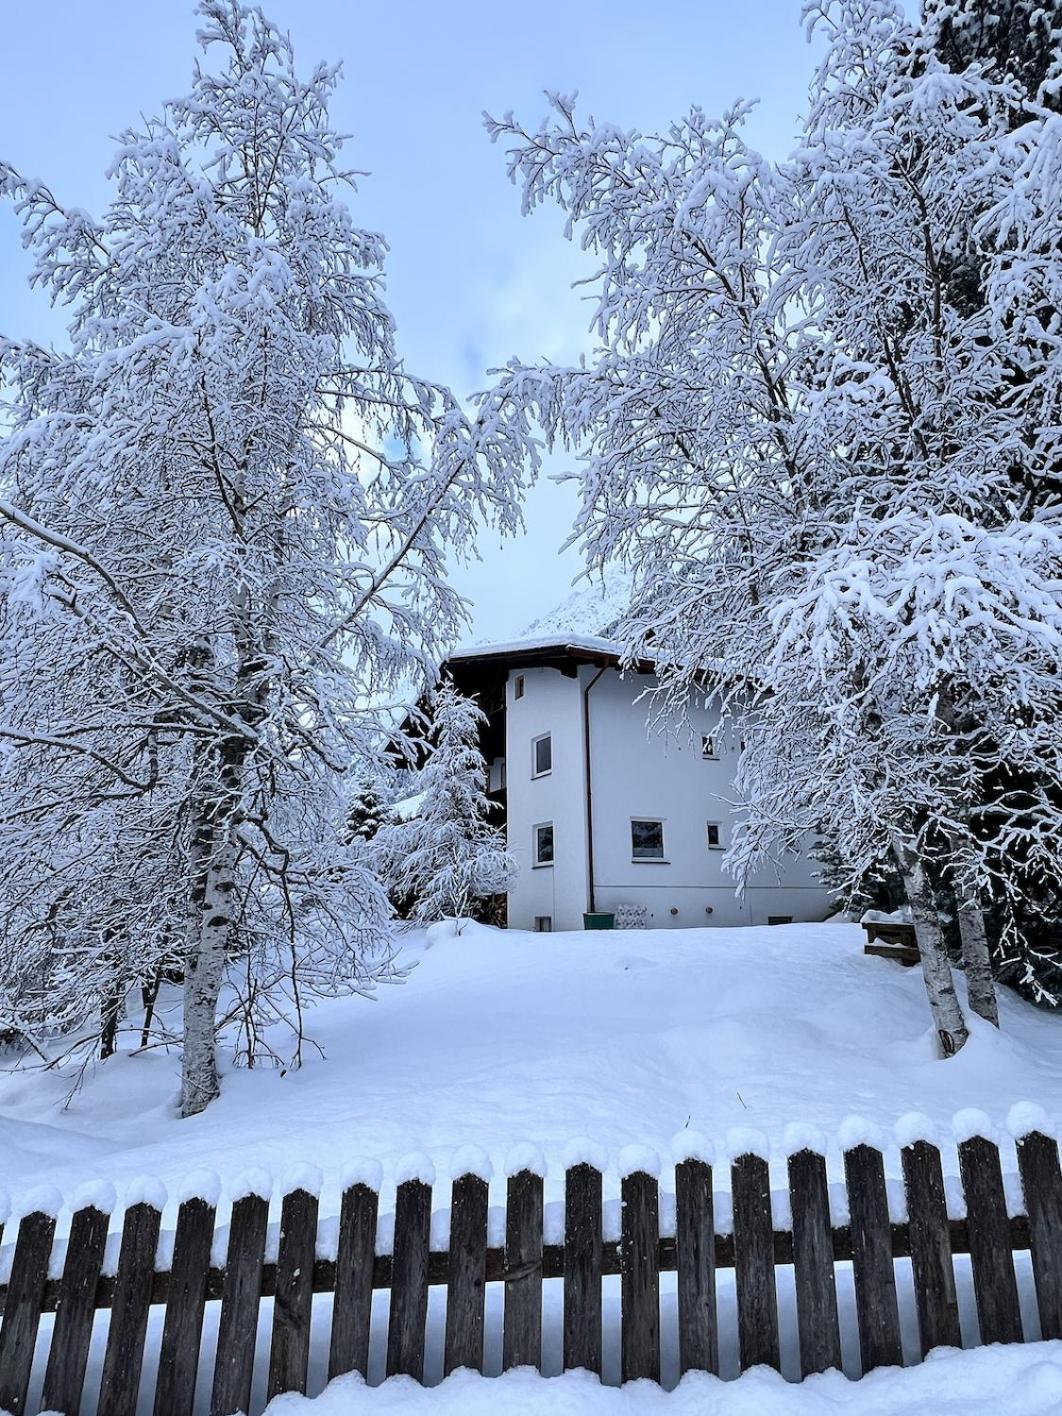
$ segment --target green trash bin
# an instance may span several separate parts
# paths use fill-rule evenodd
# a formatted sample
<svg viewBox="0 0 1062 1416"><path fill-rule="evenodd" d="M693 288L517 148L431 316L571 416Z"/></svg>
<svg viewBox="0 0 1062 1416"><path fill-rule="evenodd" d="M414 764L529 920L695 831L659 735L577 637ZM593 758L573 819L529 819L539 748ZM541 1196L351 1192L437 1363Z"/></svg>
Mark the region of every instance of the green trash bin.
<svg viewBox="0 0 1062 1416"><path fill-rule="evenodd" d="M615 925L615 912L583 912L584 930L612 930Z"/></svg>

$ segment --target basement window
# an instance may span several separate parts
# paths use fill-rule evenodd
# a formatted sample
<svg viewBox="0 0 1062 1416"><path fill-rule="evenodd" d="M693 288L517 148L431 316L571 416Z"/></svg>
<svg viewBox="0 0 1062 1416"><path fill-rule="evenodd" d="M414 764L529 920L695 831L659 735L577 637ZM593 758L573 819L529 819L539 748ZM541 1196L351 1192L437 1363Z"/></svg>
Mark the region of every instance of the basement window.
<svg viewBox="0 0 1062 1416"><path fill-rule="evenodd" d="M773 926L790 924L794 921L792 916L774 915L770 915L767 920L768 926Z"/></svg>
<svg viewBox="0 0 1062 1416"><path fill-rule="evenodd" d="M537 824L533 828L533 867L551 866L554 862L554 831L553 822Z"/></svg>
<svg viewBox="0 0 1062 1416"><path fill-rule="evenodd" d="M534 932L552 932L552 917L543 915L541 916L535 916L534 923Z"/></svg>
<svg viewBox="0 0 1062 1416"><path fill-rule="evenodd" d="M632 861L664 861L664 823L661 819L631 819Z"/></svg>
<svg viewBox="0 0 1062 1416"><path fill-rule="evenodd" d="M723 849L722 832L721 824L716 822L708 822L706 825L706 838L708 849L713 850L718 850Z"/></svg>
<svg viewBox="0 0 1062 1416"><path fill-rule="evenodd" d="M532 777L539 777L550 774L552 770L552 755L551 734L544 734L532 740Z"/></svg>

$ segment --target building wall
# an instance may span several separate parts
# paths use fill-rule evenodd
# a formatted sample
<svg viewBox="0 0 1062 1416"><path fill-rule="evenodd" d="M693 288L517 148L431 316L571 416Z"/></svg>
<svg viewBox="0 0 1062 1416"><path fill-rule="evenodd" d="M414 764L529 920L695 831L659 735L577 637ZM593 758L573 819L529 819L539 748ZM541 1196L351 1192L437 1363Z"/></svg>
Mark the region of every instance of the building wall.
<svg viewBox="0 0 1062 1416"><path fill-rule="evenodd" d="M790 857L778 878L770 871L752 879L741 901L722 865L724 850L707 847L707 822L720 823L724 849L735 826L730 798L740 743L720 737L717 711L706 707L692 710L689 731L646 729L650 704L639 696L653 684L651 678L624 677L609 668L589 692L596 909L613 910L622 904L646 907L652 928L766 923L773 915L808 921L825 917L829 907L829 894L814 882L811 861ZM516 700L512 672L507 687L508 840L521 872L509 899L509 923L516 928L533 928L535 916L549 916L554 929L578 929L588 902L585 781L583 750L583 691L598 671L583 664L574 679L552 669L523 669L524 696ZM665 861L632 860L631 818L663 819ZM536 822L554 821L555 861L552 867L532 868L532 830ZM548 777L532 779L531 741L544 731L553 734L553 770ZM715 737L716 760L702 758L703 734Z"/></svg>
<svg viewBox="0 0 1062 1416"><path fill-rule="evenodd" d="M508 899L508 918L511 928L533 929L536 917L549 917L553 930L581 929L587 894L587 856L585 822L585 781L582 720L582 697L578 679L551 668L529 668L510 673L506 688L506 770L508 846L518 865L518 877ZM534 867L532 847L534 825L550 822L554 825L555 860L552 866ZM532 742L544 732L552 736L553 767L549 775L536 778L532 776ZM524 696L516 698L516 678L524 677Z"/></svg>

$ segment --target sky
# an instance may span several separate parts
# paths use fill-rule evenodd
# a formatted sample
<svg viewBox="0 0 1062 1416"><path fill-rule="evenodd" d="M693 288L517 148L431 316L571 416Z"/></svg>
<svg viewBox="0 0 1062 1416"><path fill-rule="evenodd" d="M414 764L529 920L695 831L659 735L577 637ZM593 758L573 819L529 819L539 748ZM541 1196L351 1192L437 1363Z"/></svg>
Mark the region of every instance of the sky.
<svg viewBox="0 0 1062 1416"><path fill-rule="evenodd" d="M751 139L770 155L783 156L792 142L814 60L800 27L800 0L536 0L535 4L505 5L476 0L264 0L269 17L290 31L302 64L342 58L345 77L331 110L338 128L352 134L347 156L366 175L352 204L357 224L384 232L391 247L386 284L406 366L467 396L488 384L488 370L512 356L569 361L589 347L587 307L570 283L586 268L552 210L521 217L518 191L507 182L504 152L485 137L480 114L513 111L528 125L537 125L546 108L543 90L579 91L581 110L629 128L657 129L695 104L716 115L739 97L760 100L750 125ZM197 53L192 0L0 0L4 37L0 53L0 156L25 174L45 179L64 203L98 212L107 199L106 170L119 129L186 89ZM481 537L479 564L454 568L455 581L472 602L471 640L511 636L565 597L582 564L576 548L561 553L575 510L575 491L545 479L528 498L526 535L502 545L494 534ZM29 267L11 211L0 208L0 333L50 342L62 339L62 318L25 282ZM560 472L570 463L554 458L548 471Z"/></svg>

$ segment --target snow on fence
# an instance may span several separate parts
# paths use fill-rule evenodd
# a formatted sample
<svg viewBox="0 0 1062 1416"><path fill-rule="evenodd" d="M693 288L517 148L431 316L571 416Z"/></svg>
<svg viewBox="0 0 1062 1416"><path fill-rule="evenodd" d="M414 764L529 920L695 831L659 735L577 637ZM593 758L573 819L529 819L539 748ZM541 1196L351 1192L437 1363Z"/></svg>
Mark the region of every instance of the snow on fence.
<svg viewBox="0 0 1062 1416"><path fill-rule="evenodd" d="M1062 1337L1062 1183L1056 1139L1036 1108L1012 1112L1023 1213L1009 1209L997 1138L982 1113L959 1113L955 1134L961 1195L948 1195L940 1147L916 1117L898 1127L904 1219L891 1216L882 1142L867 1126L842 1127L844 1193L839 1206L828 1185L824 1139L803 1127L787 1132L788 1203L772 1203L766 1145L754 1131L728 1137L730 1213L715 1203L720 1169L705 1141L686 1135L676 1151L673 1196L661 1195L657 1155L638 1147L621 1153L619 1238L609 1237L603 1156L589 1145L568 1154L561 1229L553 1236L544 1206L543 1165L535 1147L518 1148L508 1168L503 1244L490 1244L487 1157L470 1147L455 1156L445 1243L432 1245L432 1165L413 1157L396 1175L393 1241L379 1243L380 1167L363 1162L346 1177L336 1235L322 1242L318 1173L308 1167L288 1180L275 1251L270 1242L268 1177L258 1172L232 1195L228 1231L217 1229L217 1182L192 1183L180 1194L172 1246L159 1244L165 1195L148 1183L127 1194L115 1266L107 1261L113 1190L101 1185L80 1193L63 1250L55 1241L59 1196L38 1191L23 1204L6 1283L0 1287L0 1410L78 1413L82 1404L96 1312L109 1310L102 1362L93 1367L99 1416L132 1416L139 1406L161 1416L208 1408L214 1416L250 1410L260 1308L270 1312L267 1395L306 1390L315 1294L332 1294L327 1373L368 1372L373 1294L387 1289L386 1371L423 1379L430 1288L445 1289L444 1369L484 1369L487 1285L502 1285L502 1367L543 1366L543 1281L560 1280L563 1366L602 1372L602 1280L619 1276L621 1379L661 1379L661 1274L674 1274L678 1303L664 1306L682 1370L718 1371L724 1309L717 1301L717 1271L733 1270L739 1366L780 1365L777 1268L791 1268L802 1375L841 1365L844 1306L838 1304L837 1265L851 1265L860 1371L903 1362L895 1261L909 1261L920 1349L963 1344L953 1256L968 1256L981 1343ZM1038 1319L1023 1326L1014 1255L1022 1251L1030 1260ZM159 1307L158 1360L143 1364L152 1306ZM218 1303L213 1359L202 1351L205 1313ZM41 1313L55 1314L46 1343Z"/></svg>

